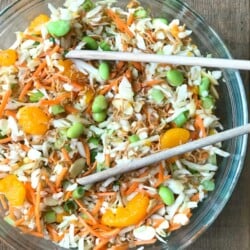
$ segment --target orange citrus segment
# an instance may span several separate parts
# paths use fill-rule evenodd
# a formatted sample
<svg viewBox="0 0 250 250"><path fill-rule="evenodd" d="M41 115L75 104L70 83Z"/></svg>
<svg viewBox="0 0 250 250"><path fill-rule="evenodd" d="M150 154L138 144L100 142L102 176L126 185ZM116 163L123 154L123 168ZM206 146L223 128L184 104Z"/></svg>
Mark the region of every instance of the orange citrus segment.
<svg viewBox="0 0 250 250"><path fill-rule="evenodd" d="M47 15L43 14L41 14L39 15L32 20L29 26L29 28L28 28L31 33L36 34L40 34L41 32L41 26L48 22L50 19Z"/></svg>
<svg viewBox="0 0 250 250"><path fill-rule="evenodd" d="M125 207L119 207L116 209L116 213L114 213L110 210L107 210L103 215L101 220L102 224L112 227L125 227L137 224L138 223L146 216L149 203L149 198L143 194L139 193L133 198L133 199L129 201Z"/></svg>
<svg viewBox="0 0 250 250"><path fill-rule="evenodd" d="M0 66L9 66L13 65L16 62L17 58L17 54L15 50L9 49L4 50L0 51Z"/></svg>
<svg viewBox="0 0 250 250"><path fill-rule="evenodd" d="M161 149L170 148L186 143L190 138L190 133L187 129L181 128L174 128L167 130L165 133L161 135L160 140L160 145Z"/></svg>
<svg viewBox="0 0 250 250"><path fill-rule="evenodd" d="M4 194L6 197L8 201L11 206L22 206L25 200L26 191L23 183L19 181L17 177L14 175L9 175L4 178L0 180L0 192Z"/></svg>
<svg viewBox="0 0 250 250"><path fill-rule="evenodd" d="M43 110L38 107L32 106L26 106L28 107L23 107L19 109L18 114L17 116L19 125L20 125L25 133L33 135L41 135L45 134L48 129L49 117Z"/></svg>

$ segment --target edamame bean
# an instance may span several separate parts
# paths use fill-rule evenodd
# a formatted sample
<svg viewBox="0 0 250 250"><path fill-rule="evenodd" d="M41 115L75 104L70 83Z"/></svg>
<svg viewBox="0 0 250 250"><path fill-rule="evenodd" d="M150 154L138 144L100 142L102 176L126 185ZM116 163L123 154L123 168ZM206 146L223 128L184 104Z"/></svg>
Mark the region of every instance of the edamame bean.
<svg viewBox="0 0 250 250"><path fill-rule="evenodd" d="M50 224L51 223L57 222L56 221L56 213L53 211L47 211L44 216L44 221Z"/></svg>
<svg viewBox="0 0 250 250"><path fill-rule="evenodd" d="M51 111L53 115L55 115L60 114L65 112L64 108L62 107L64 106L58 105L54 105L51 107Z"/></svg>
<svg viewBox="0 0 250 250"><path fill-rule="evenodd" d="M176 117L173 121L177 127L181 127L186 123L188 119L187 114L187 112L182 112L181 114Z"/></svg>
<svg viewBox="0 0 250 250"><path fill-rule="evenodd" d="M67 134L67 137L72 139L74 138L78 138L82 135L84 131L84 127L82 123L78 122L75 122L67 131L66 136Z"/></svg>
<svg viewBox="0 0 250 250"><path fill-rule="evenodd" d="M102 122L106 119L107 115L106 111L102 111L102 112L93 113L93 119L97 122Z"/></svg>
<svg viewBox="0 0 250 250"><path fill-rule="evenodd" d="M174 194L173 193L168 187L164 186L160 186L159 191L158 189L158 193L164 203L169 206L173 204L175 200Z"/></svg>
<svg viewBox="0 0 250 250"><path fill-rule="evenodd" d="M213 191L215 189L215 185L214 181L210 180L206 180L202 182L202 184L203 188L207 191Z"/></svg>
<svg viewBox="0 0 250 250"><path fill-rule="evenodd" d="M99 47L104 51L111 51L111 47L110 46L107 42L103 41L99 44Z"/></svg>
<svg viewBox="0 0 250 250"><path fill-rule="evenodd" d="M168 20L164 18L155 18L152 20L153 24L153 25L157 26L159 24L163 24L167 25L168 24Z"/></svg>
<svg viewBox="0 0 250 250"><path fill-rule="evenodd" d="M94 8L95 4L90 0L85 0L83 4L82 5L83 10L87 12L88 11L89 11Z"/></svg>
<svg viewBox="0 0 250 250"><path fill-rule="evenodd" d="M208 77L203 77L201 80L201 82L199 86L199 95L202 97L206 97L209 93L210 81Z"/></svg>
<svg viewBox="0 0 250 250"><path fill-rule="evenodd" d="M132 143L136 142L140 140L139 136L135 134L136 135L129 136L129 142Z"/></svg>
<svg viewBox="0 0 250 250"><path fill-rule="evenodd" d="M38 102L44 95L42 92L39 91L31 93L31 95L29 97L30 102Z"/></svg>
<svg viewBox="0 0 250 250"><path fill-rule="evenodd" d="M86 36L82 38L82 41L85 42L85 47L90 50L97 50L98 48L98 44L94 38L87 36Z"/></svg>
<svg viewBox="0 0 250 250"><path fill-rule="evenodd" d="M85 191L83 187L78 187L73 191L72 195L73 199L79 199L83 197L85 193Z"/></svg>
<svg viewBox="0 0 250 250"><path fill-rule="evenodd" d="M153 88L150 93L151 96L154 101L158 104L162 102L165 96L164 95L162 91L158 89L154 88Z"/></svg>
<svg viewBox="0 0 250 250"><path fill-rule="evenodd" d="M65 36L70 30L70 22L66 20L59 20L57 21L52 21L47 24L47 27L48 31L52 36L59 37Z"/></svg>
<svg viewBox="0 0 250 250"><path fill-rule="evenodd" d="M178 70L174 69L169 70L166 74L167 80L169 83L171 85L175 87L179 86L179 85L183 84L184 80L184 77L182 72Z"/></svg>
<svg viewBox="0 0 250 250"><path fill-rule="evenodd" d="M89 138L88 143L90 144L94 144L92 145L98 146L99 144L99 139L96 137L93 137Z"/></svg>
<svg viewBox="0 0 250 250"><path fill-rule="evenodd" d="M107 109L108 105L108 103L105 97L106 96L101 95L97 95L99 96L96 96L93 102L92 107L92 112L94 113L98 113L103 111Z"/></svg>
<svg viewBox="0 0 250 250"><path fill-rule="evenodd" d="M202 105L204 109L210 109L214 107L214 98L211 96L205 96L207 97L203 97L202 100Z"/></svg>
<svg viewBox="0 0 250 250"><path fill-rule="evenodd" d="M104 80L108 80L110 75L110 71L109 64L107 62L104 62L100 63L98 71L99 71L99 73L100 77Z"/></svg>
<svg viewBox="0 0 250 250"><path fill-rule="evenodd" d="M146 18L148 15L147 11L144 9L139 9L134 12L134 16L137 18Z"/></svg>

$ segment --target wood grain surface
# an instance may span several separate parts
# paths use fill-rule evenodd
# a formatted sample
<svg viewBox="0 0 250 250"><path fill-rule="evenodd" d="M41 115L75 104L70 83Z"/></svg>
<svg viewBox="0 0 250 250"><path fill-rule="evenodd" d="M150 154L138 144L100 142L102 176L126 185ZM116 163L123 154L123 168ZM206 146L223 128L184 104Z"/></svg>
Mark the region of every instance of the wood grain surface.
<svg viewBox="0 0 250 250"><path fill-rule="evenodd" d="M213 224L188 250L250 250L250 167L250 155L248 153L244 168L239 181L232 196L222 212ZM250 60L250 0L186 0L186 2L206 20L220 36L224 41L234 58L241 59L246 59ZM242 72L241 74L244 82L248 97L249 97L249 72ZM14 2L14 0L0 0L0 10ZM0 241L0 250L8 250L12 249L4 243Z"/></svg>

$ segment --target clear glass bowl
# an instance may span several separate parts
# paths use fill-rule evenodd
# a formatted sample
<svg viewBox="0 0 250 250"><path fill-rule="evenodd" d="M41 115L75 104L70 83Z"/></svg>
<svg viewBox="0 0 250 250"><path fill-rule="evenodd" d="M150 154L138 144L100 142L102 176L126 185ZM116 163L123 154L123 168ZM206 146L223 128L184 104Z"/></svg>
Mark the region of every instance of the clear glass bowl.
<svg viewBox="0 0 250 250"><path fill-rule="evenodd" d="M173 233L169 236L167 246L160 243L158 243L145 249L153 249L157 250L164 249L178 249L185 248L197 239L211 224L222 210L231 195L234 188L237 182L243 166L247 143L247 135L224 142L222 147L230 153L230 157L222 159L219 163L219 170L216 176L216 190L210 194L208 198L194 211L191 221L188 225ZM143 0L142 3L151 10L153 14L169 19L178 18L187 25L187 27L193 31L192 37L204 55L210 52L214 57L227 58L231 58L230 54L225 45L215 32L210 28L200 16L179 0ZM228 70L223 70L225 82L222 82L219 88L220 98L218 105L217 112L225 129L241 125L246 124L248 120L247 114L248 114L244 88L238 71ZM10 7L0 14L0 39L1 49L6 48L12 44L15 38L14 31L19 31L24 29L32 19L40 13L48 13L47 2L51 2L55 5L60 5L65 1L59 0L50 1L46 0L18 0ZM38 249L51 250L60 248L51 242L22 234L16 229L10 226L0 218L0 236L4 241L15 249ZM117 1L121 5L125 5L128 1Z"/></svg>

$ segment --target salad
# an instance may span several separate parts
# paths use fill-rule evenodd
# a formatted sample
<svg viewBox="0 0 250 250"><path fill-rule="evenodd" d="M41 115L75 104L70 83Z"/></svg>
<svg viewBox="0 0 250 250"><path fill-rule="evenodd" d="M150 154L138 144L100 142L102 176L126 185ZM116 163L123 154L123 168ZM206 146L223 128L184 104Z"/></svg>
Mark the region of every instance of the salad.
<svg viewBox="0 0 250 250"><path fill-rule="evenodd" d="M25 30L16 33L16 39L10 48L0 51L0 202L5 212L5 220L25 233L49 240L65 248L92 249L127 249L153 244L157 241L167 245L167 237L174 231L188 224L192 217L192 212L215 188L214 177L218 168L216 156L227 157L228 153L222 150L220 143L196 150L126 174L109 178L104 181L90 185L81 185L81 178L104 170L131 159L140 158L147 155L216 133L223 129L215 113L216 101L219 97L216 88L223 73L196 66L186 66L140 62L140 53L153 53L194 57L201 56L199 49L193 42L191 37L192 31L177 19L169 20L163 17L153 17L151 12L135 0L128 2L126 8L119 8L115 0L104 0L96 2L89 0L66 0L63 6L57 8L48 3L50 15L42 13L33 19ZM85 50L118 51L138 53L138 62L108 61L99 60L87 61L67 59L66 54L72 49Z"/></svg>

